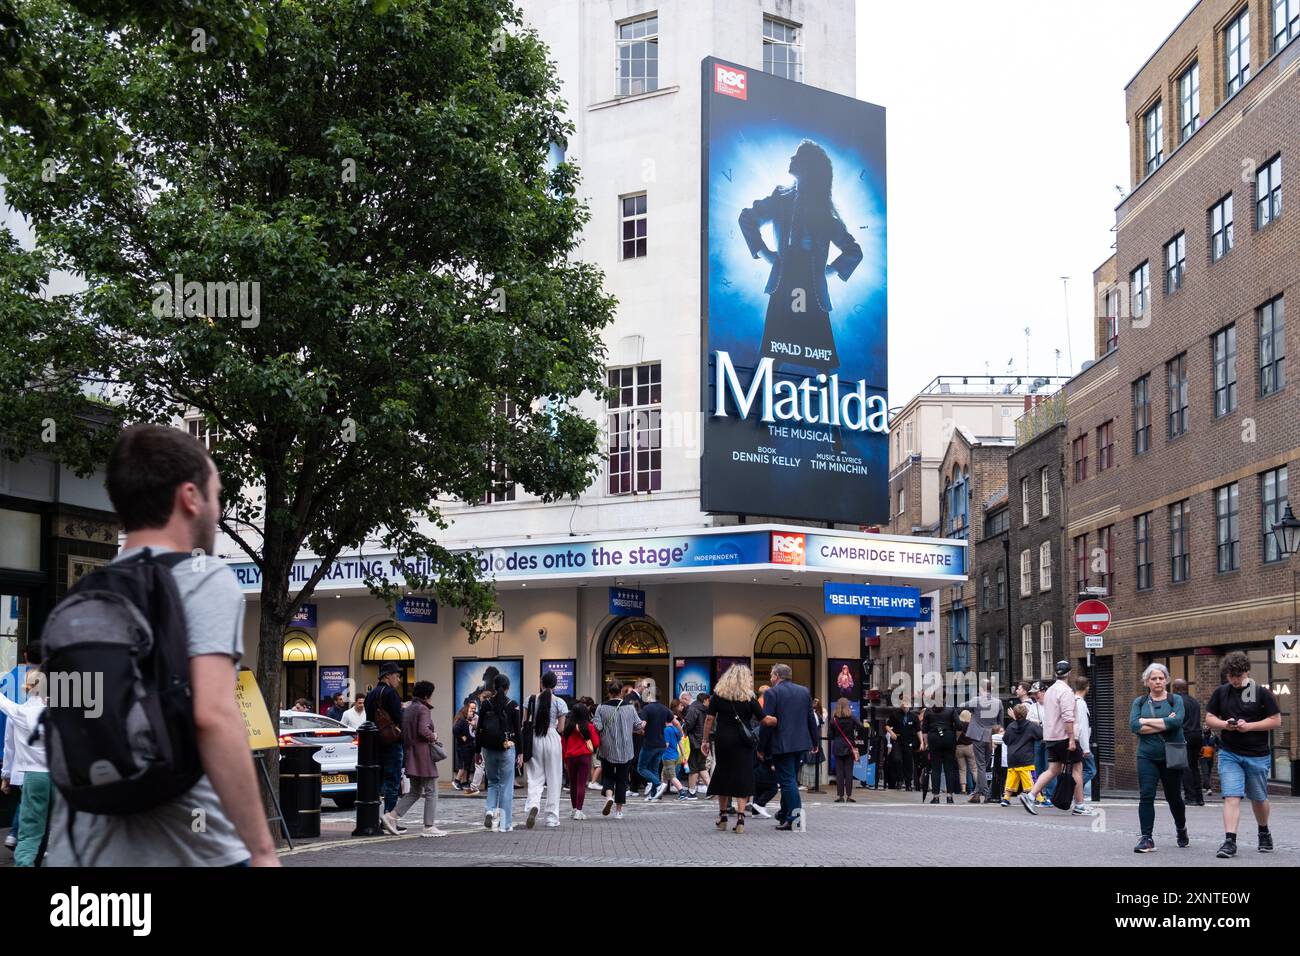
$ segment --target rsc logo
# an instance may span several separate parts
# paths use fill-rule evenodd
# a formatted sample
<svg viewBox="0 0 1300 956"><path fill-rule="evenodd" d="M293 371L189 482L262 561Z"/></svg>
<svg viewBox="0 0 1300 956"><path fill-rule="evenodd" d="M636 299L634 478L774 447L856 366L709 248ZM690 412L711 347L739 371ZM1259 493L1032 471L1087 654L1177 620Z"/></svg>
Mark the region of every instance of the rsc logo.
<svg viewBox="0 0 1300 956"><path fill-rule="evenodd" d="M732 96L743 100L747 98L747 71L715 64L715 93Z"/></svg>
<svg viewBox="0 0 1300 956"><path fill-rule="evenodd" d="M771 536L771 564L803 565L805 561L805 539L803 534L788 534L773 532Z"/></svg>

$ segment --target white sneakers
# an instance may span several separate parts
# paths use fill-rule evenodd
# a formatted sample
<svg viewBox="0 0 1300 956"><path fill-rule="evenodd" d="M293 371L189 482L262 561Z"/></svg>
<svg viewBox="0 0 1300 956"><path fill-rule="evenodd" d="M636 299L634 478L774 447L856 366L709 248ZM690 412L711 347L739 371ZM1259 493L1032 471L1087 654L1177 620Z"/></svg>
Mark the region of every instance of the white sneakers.
<svg viewBox="0 0 1300 956"><path fill-rule="evenodd" d="M545 824L546 828L558 828L560 825L558 820L552 820L554 821L549 821Z"/></svg>
<svg viewBox="0 0 1300 956"><path fill-rule="evenodd" d="M750 807L753 811L755 815L764 818L771 818L772 814L762 805L755 803L751 803Z"/></svg>
<svg viewBox="0 0 1300 956"><path fill-rule="evenodd" d="M651 799L653 801L659 801L667 790L669 785L665 783L660 783L656 789Z"/></svg>
<svg viewBox="0 0 1300 956"><path fill-rule="evenodd" d="M381 815L380 818L381 827L389 833L393 835L398 835L406 832L406 828L400 825L396 816L395 811L391 811Z"/></svg>
<svg viewBox="0 0 1300 956"><path fill-rule="evenodd" d="M648 799L649 799L652 793L654 788L653 784L647 782L642 795Z"/></svg>
<svg viewBox="0 0 1300 956"><path fill-rule="evenodd" d="M580 810L574 810L571 815L571 819L580 821L581 820L586 820L587 818L584 812Z"/></svg>
<svg viewBox="0 0 1300 956"><path fill-rule="evenodd" d="M599 791L601 788L601 784L593 781L587 784L587 788L590 790Z"/></svg>
<svg viewBox="0 0 1300 956"><path fill-rule="evenodd" d="M423 828L420 834L421 837L442 837L447 835L446 832L440 829L435 825L423 827Z"/></svg>
<svg viewBox="0 0 1300 956"><path fill-rule="evenodd" d="M616 820L620 820L624 819L624 811L620 810L614 813L614 817Z"/></svg>
<svg viewBox="0 0 1300 956"><path fill-rule="evenodd" d="M490 829L496 832L502 832L503 828L501 824L503 813L502 808L498 807L490 813L491 821ZM512 827L508 829L514 829Z"/></svg>
<svg viewBox="0 0 1300 956"><path fill-rule="evenodd" d="M16 842L17 842L15 833L11 831L6 837L4 841L5 847L12 850L16 848Z"/></svg>

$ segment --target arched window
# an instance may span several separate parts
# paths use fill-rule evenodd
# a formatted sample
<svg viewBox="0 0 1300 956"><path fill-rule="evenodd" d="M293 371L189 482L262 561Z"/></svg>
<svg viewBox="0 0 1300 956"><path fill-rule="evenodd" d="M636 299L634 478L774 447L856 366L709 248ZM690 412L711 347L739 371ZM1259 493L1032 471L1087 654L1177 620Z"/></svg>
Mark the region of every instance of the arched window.
<svg viewBox="0 0 1300 956"><path fill-rule="evenodd" d="M634 658L667 657L669 652L667 639L662 628L652 620L644 618L629 618L621 621L611 630L607 642L605 658Z"/></svg>
<svg viewBox="0 0 1300 956"><path fill-rule="evenodd" d="M317 647L311 635L304 631L296 629L285 631L282 652L282 662L287 663L302 663L315 662L317 658Z"/></svg>
<svg viewBox="0 0 1300 956"><path fill-rule="evenodd" d="M363 644L362 657L363 663L376 664L388 661L415 661L415 650L411 637L398 625L392 621L386 621L373 628Z"/></svg>
<svg viewBox="0 0 1300 956"><path fill-rule="evenodd" d="M756 688L769 682L771 668L777 664L788 664L791 668L794 681L808 687L813 696L818 696L814 683L815 650L813 641L804 626L795 618L789 615L777 614L767 620L760 629L755 641L753 657L754 662L753 669Z"/></svg>

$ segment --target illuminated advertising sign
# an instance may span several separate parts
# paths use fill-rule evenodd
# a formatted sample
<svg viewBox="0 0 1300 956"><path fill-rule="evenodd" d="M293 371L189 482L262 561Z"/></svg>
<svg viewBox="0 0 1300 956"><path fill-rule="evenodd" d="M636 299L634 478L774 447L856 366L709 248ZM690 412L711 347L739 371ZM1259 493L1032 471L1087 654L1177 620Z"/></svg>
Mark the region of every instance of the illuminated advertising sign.
<svg viewBox="0 0 1300 956"><path fill-rule="evenodd" d="M702 251L704 440L701 469L703 510L871 524L888 520L886 236L885 126L883 108L709 57L703 62L703 217L705 240Z"/></svg>

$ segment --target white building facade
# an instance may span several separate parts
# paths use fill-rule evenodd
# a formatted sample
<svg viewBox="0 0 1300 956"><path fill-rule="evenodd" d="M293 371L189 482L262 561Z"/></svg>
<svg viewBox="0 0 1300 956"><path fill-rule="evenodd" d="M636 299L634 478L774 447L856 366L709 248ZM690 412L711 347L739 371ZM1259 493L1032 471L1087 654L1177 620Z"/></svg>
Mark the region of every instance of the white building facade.
<svg viewBox="0 0 1300 956"><path fill-rule="evenodd" d="M455 608L437 608L437 620L397 620L356 578L358 555L345 555L311 600L314 615L287 640L285 698L320 698L325 678L347 673L360 689L372 684L382 659L405 661L408 678L435 681L444 725L470 671L476 680L488 661L517 661L524 695L534 690L544 662L559 662L574 675L568 694L600 699L607 680L651 676L668 695L680 660L705 668L714 679L731 660L751 661L759 680L778 660L792 664L797 678L825 700L830 696L829 665L846 660L861 664L864 638L858 615L824 613L823 580L902 584L931 580L964 580L964 565L947 543L867 533L857 525L811 525L769 516L710 515L701 511L701 62L708 55L852 97L855 91L855 2L841 0L522 0L525 18L551 49L574 130L564 156L581 167L581 195L592 213L578 256L599 266L620 305L605 334L610 385L619 389L613 405L591 395L583 409L608 429L607 453L598 477L578 500L544 505L505 480L484 503L445 505L452 526L440 539L451 548L478 548L495 567L501 615L490 638L470 646ZM250 600L246 641L250 657L256 640L256 569L233 559ZM635 607L620 607L610 588L630 589Z"/></svg>

